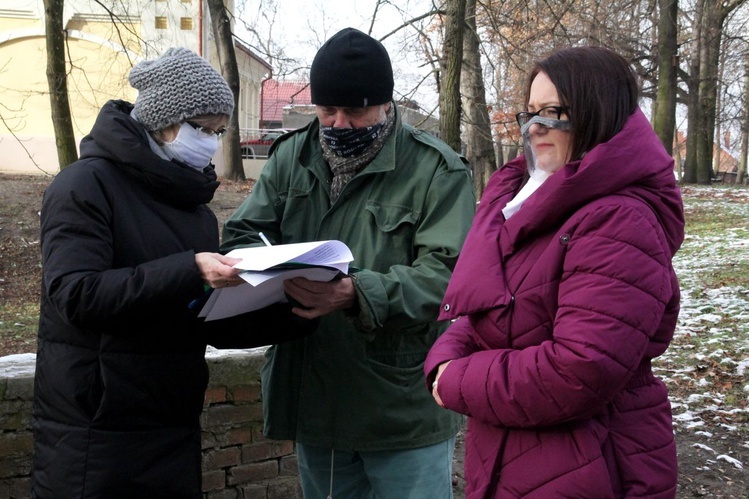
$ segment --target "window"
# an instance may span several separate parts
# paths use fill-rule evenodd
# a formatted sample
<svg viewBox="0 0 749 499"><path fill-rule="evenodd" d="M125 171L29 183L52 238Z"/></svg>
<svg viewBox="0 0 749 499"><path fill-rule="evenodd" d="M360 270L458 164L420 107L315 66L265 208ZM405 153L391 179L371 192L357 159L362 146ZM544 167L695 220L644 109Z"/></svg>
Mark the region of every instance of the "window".
<svg viewBox="0 0 749 499"><path fill-rule="evenodd" d="M158 29L167 29L167 18L163 16L157 16L155 19L155 28Z"/></svg>
<svg viewBox="0 0 749 499"><path fill-rule="evenodd" d="M180 18L180 29L185 30L192 30L193 28L193 19L190 17L184 17Z"/></svg>

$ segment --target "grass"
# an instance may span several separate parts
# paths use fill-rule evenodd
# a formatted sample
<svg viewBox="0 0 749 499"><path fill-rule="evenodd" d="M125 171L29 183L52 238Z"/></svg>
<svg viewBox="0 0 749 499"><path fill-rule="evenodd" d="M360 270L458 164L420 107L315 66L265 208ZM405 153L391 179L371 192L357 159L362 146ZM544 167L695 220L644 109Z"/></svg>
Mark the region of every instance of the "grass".
<svg viewBox="0 0 749 499"><path fill-rule="evenodd" d="M687 220L687 236L674 261L682 290L682 307L675 336L667 352L655 362L656 370L668 385L676 414L693 413L700 422L731 427L742 438L749 436L749 360L749 191L745 188L738 189L690 187L686 189L684 201Z"/></svg>

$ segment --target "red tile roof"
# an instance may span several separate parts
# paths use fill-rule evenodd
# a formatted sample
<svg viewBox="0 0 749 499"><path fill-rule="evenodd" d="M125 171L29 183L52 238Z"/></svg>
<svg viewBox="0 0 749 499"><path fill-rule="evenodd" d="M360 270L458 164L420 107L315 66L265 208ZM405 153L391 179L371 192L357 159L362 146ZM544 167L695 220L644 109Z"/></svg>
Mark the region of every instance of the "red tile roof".
<svg viewBox="0 0 749 499"><path fill-rule="evenodd" d="M309 84L305 81L286 81L268 80L263 83L262 94L262 111L261 122L282 122L283 107L293 104L298 104L307 105L311 104L311 100Z"/></svg>

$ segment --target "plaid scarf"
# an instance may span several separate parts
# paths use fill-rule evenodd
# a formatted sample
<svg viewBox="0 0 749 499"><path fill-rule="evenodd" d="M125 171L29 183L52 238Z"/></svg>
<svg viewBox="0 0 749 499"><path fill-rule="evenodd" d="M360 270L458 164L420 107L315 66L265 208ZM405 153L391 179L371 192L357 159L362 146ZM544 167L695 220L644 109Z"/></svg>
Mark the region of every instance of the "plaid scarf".
<svg viewBox="0 0 749 499"><path fill-rule="evenodd" d="M390 107L387 113L386 120L382 130L379 135L363 152L358 155L347 157L341 157L335 154L325 141L320 134L319 138L323 151L323 156L329 166L333 176L330 197L330 204L333 205L340 195L346 184L375 158L394 129L395 123L395 103L391 103Z"/></svg>

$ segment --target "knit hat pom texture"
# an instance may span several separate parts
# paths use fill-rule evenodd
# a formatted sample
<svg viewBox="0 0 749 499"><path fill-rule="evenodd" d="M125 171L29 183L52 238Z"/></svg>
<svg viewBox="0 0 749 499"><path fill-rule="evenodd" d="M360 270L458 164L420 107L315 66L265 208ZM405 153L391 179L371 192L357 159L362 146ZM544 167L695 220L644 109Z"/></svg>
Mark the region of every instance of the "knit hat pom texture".
<svg viewBox="0 0 749 499"><path fill-rule="evenodd" d="M204 59L192 51L184 48L169 48L160 58L141 62L132 68L129 74L129 83L139 92L135 104L135 111L139 121L152 131L161 130L173 124L182 122L201 115L224 115L231 116L234 106L234 97L230 88L222 76Z"/></svg>

